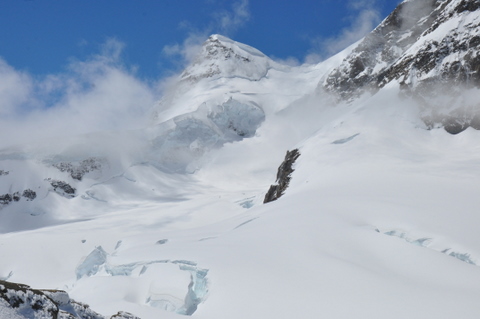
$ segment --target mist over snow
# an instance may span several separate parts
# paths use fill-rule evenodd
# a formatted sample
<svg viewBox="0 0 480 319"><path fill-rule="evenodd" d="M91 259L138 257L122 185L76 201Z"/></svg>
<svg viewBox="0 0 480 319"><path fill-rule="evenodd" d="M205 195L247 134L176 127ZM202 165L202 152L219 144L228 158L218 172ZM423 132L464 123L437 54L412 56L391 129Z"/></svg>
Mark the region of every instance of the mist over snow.
<svg viewBox="0 0 480 319"><path fill-rule="evenodd" d="M221 34L208 34L211 29L235 33L253 19L250 2L244 0L232 3L229 11L214 11L211 26L192 28L184 41L163 46L163 54L178 61L182 71L156 80L146 79L124 58L126 44L112 38L106 41L98 53L83 60L72 60L64 72L39 77L0 61L0 215L0 318L125 319L185 318L212 319L354 318L475 319L480 312L480 239L479 226L480 124L480 6L476 0L406 0L381 22L375 1L349 1L352 23L335 37L320 39L314 56L305 51L305 61L272 58L258 49ZM342 49L322 62L314 62Z"/></svg>

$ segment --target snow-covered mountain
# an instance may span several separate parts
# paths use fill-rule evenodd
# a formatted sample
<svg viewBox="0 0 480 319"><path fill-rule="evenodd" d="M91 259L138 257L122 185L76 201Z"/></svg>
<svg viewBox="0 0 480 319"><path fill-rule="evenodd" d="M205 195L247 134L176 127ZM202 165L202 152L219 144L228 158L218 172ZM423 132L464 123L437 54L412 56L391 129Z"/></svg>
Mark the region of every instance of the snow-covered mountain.
<svg viewBox="0 0 480 319"><path fill-rule="evenodd" d="M440 124L452 133L458 133L470 126L480 130L480 114L478 114L478 101L475 97L480 86L480 18L478 14L480 3L476 1L430 0L411 0L402 2L380 25L361 41L351 54L320 83L319 87L333 93L343 99L353 99L366 91L375 92L390 84L401 89L402 93L416 100L424 110L423 119L431 127ZM473 97L464 97L467 90L473 91Z"/></svg>
<svg viewBox="0 0 480 319"><path fill-rule="evenodd" d="M478 89L480 2L472 0L406 0L361 42L316 65L288 66L277 63L254 48L214 34L204 44L195 61L187 67L152 110L151 126L136 131L100 132L69 139L54 138L0 150L0 318L182 318L186 316L201 318L477 318L480 311L480 254L478 177L480 173L477 123Z"/></svg>

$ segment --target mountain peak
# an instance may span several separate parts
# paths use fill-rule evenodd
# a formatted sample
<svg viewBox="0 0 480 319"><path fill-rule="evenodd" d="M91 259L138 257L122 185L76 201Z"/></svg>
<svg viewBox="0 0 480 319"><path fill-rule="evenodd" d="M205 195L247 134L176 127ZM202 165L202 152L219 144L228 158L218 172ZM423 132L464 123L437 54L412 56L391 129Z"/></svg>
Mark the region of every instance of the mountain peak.
<svg viewBox="0 0 480 319"><path fill-rule="evenodd" d="M269 68L271 67L272 61L260 51L252 47L232 40L222 35L214 34L207 39L202 46L201 50L194 61L181 75L181 79L191 82L197 82L202 79L208 78L212 79L221 78L230 78L237 77L257 81L264 77L267 73Z"/></svg>
<svg viewBox="0 0 480 319"><path fill-rule="evenodd" d="M367 90L378 90L394 80L411 89L415 89L422 84L431 83L458 81L459 77L472 80L477 80L477 61L480 33L480 19L475 11L480 8L480 1L474 0L406 0L400 4L382 23L363 39L342 64L331 72L322 84L327 91L334 92L344 99L351 99ZM462 65L460 72L455 71Z"/></svg>
<svg viewBox="0 0 480 319"><path fill-rule="evenodd" d="M230 49L237 54L246 55L250 55L260 57L266 57L262 52L252 47L242 43L233 40L225 36L217 34L212 34L207 40L204 44L204 46L222 47L225 48Z"/></svg>

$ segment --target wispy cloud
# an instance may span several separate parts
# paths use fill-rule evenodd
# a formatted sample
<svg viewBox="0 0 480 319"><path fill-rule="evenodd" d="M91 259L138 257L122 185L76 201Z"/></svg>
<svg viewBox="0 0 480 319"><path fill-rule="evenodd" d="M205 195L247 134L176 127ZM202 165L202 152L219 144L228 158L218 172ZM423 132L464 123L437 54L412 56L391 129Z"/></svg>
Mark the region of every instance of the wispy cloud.
<svg viewBox="0 0 480 319"><path fill-rule="evenodd" d="M246 23L250 18L249 4L248 0L241 0L241 1L233 3L231 11L224 11L216 13L218 26L222 34L227 35L227 36L236 31Z"/></svg>
<svg viewBox="0 0 480 319"><path fill-rule="evenodd" d="M5 61L0 59L0 136L2 136L0 147L21 143L53 136L70 136L98 131L139 128L146 124L149 111L157 98L156 93L150 84L143 82L136 77L133 71L122 64L121 57L124 44L114 39L109 39L102 47L99 54L92 56L88 61L75 61L70 64L68 70L61 74L49 75L39 79L25 72L16 70Z"/></svg>
<svg viewBox="0 0 480 319"><path fill-rule="evenodd" d="M205 28L201 29L196 28L187 21L181 22L181 27L188 30L187 38L181 43L176 43L164 46L163 51L164 55L178 61L180 66L183 67L192 61L198 53L203 43L210 34L219 33L230 37L248 22L251 16L249 8L249 0L241 0L233 3L229 10L221 10L217 11L212 14L212 19Z"/></svg>
<svg viewBox="0 0 480 319"><path fill-rule="evenodd" d="M305 63L316 63L344 49L359 40L376 27L381 20L379 11L377 10L376 0L349 0L348 7L352 13L349 18L351 22L349 26L341 30L338 35L328 38L319 37L311 40L312 44L312 48L305 59Z"/></svg>
<svg viewBox="0 0 480 319"><path fill-rule="evenodd" d="M182 43L177 43L169 45L165 45L162 51L165 56L174 60L183 68L186 64L191 63L199 52L203 43L211 33L207 31L191 31Z"/></svg>

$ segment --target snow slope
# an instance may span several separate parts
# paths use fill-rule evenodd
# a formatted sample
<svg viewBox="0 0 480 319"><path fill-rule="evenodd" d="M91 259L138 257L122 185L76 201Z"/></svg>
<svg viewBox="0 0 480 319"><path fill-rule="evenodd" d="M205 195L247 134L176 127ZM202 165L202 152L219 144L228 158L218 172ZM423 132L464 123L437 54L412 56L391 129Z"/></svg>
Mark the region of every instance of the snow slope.
<svg viewBox="0 0 480 319"><path fill-rule="evenodd" d="M211 36L197 59L155 108L151 126L141 131L100 133L65 141L18 147L0 152L0 194L20 194L19 200L6 201L0 209L0 280L25 283L35 288L63 289L74 299L88 304L97 312L108 318L121 310L143 318L321 318L477 318L480 311L480 251L478 177L480 170L479 132L471 128L453 136L441 128L429 128L420 118L418 105L400 97L401 88L394 83L386 85L374 95L363 95L351 103L337 103L327 94L317 91L317 84L342 63L354 47L318 65L291 67L276 64L257 50L221 36ZM300 149L290 184L284 196L270 204L261 203L287 150ZM21 318L0 300L0 314ZM26 189L35 191L36 198L21 197Z"/></svg>

